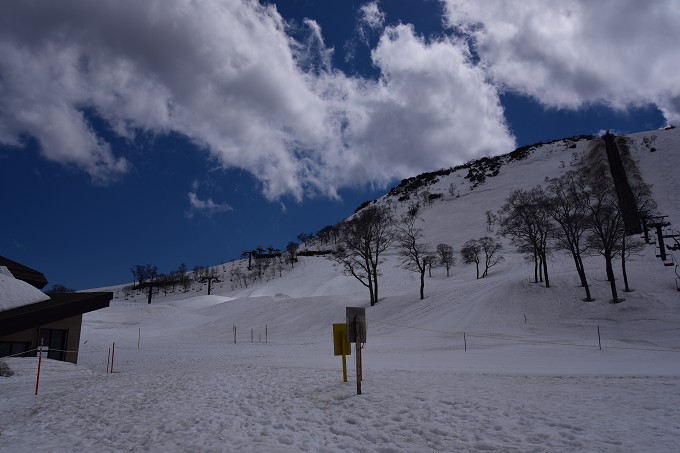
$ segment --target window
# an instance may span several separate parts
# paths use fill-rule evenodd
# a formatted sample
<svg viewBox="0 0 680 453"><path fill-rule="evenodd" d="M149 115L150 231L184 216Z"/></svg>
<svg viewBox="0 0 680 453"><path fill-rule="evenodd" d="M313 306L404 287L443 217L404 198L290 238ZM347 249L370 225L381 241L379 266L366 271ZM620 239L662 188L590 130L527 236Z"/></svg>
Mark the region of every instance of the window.
<svg viewBox="0 0 680 453"><path fill-rule="evenodd" d="M21 357L26 357L29 355L27 353L30 349L30 342L16 342L4 341L0 343L0 357L14 356Z"/></svg>
<svg viewBox="0 0 680 453"><path fill-rule="evenodd" d="M54 329L49 329L41 328L38 335L38 345L40 345L40 340L43 339L43 345L49 348L47 357L51 359L59 360L63 361L65 358L65 353L67 342L68 330Z"/></svg>

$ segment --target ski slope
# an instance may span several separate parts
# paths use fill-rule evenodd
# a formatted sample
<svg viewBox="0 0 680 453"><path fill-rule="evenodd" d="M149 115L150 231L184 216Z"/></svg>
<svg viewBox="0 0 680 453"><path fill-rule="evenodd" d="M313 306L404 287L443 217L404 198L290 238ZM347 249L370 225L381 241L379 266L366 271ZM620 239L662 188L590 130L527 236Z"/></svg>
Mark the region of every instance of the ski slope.
<svg viewBox="0 0 680 453"><path fill-rule="evenodd" d="M367 309L368 336L364 351L363 395L357 395L351 355L349 383L342 382L341 359L333 356L331 323L344 322L345 306L368 306L367 290L321 257L301 257L295 268L246 288L231 289L227 281L210 296L198 291L156 297L150 306L142 294L125 301L120 291L109 308L85 314L78 366L43 359L39 395L34 396L37 358L2 359L14 375L0 378L0 451L235 451L270 452L587 451L676 451L680 441L680 304L673 268L662 265L651 245L627 264L632 292L624 293L620 283L621 304L608 304L610 295L602 261L594 257L585 261L595 301L587 304L568 256L556 255L550 263L551 289L532 282L532 268L506 242L505 261L492 269L488 278L476 280L474 266L456 264L448 278L442 268L426 279L425 300L419 300L417 275L400 268L397 251L389 250L382 268L380 303ZM484 211L497 210L510 189L538 185L546 178L559 175L572 152L584 152L588 145L584 140L574 150L559 142L535 150L527 159L505 164L498 175L475 188L423 208L425 238L433 245L445 241L458 250L464 241L485 234ZM677 162L680 136L676 130L647 132L656 136L657 152L636 150L635 158L645 178L661 172L652 187L661 211L680 226L677 179L662 173ZM454 172L436 183L442 193L459 175ZM107 373L107 356L115 341L114 373Z"/></svg>

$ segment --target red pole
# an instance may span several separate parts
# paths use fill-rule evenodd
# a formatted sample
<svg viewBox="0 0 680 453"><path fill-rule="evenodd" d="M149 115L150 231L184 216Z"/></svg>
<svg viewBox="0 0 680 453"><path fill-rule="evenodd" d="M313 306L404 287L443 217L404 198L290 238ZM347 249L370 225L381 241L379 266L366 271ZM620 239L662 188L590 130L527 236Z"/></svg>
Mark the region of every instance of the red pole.
<svg viewBox="0 0 680 453"><path fill-rule="evenodd" d="M41 338L40 346L38 350L39 354L38 366L37 373L36 383L35 394L36 395L38 394L39 382L40 375L41 363L43 344L43 338Z"/></svg>
<svg viewBox="0 0 680 453"><path fill-rule="evenodd" d="M110 373L113 373L114 364L115 348L115 342L113 342L113 346L112 350L111 361Z"/></svg>

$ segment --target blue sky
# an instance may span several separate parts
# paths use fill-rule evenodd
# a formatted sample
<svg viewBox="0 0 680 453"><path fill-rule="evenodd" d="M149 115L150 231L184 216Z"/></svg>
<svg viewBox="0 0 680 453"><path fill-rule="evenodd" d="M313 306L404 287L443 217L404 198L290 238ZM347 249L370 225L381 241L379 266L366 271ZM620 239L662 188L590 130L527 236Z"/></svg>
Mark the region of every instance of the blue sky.
<svg viewBox="0 0 680 453"><path fill-rule="evenodd" d="M611 129L621 134L657 128L680 119L679 9L675 1L543 1L385 0L377 2L291 0L262 3L246 0L190 2L184 0L103 2L26 0L0 4L0 191L2 203L0 254L43 271L50 282L81 289L127 282L133 265L152 263L167 273L184 261L189 267L226 262L257 246L283 247L301 232L312 232L346 218L361 202L378 197L402 178L513 149L524 144Z"/></svg>

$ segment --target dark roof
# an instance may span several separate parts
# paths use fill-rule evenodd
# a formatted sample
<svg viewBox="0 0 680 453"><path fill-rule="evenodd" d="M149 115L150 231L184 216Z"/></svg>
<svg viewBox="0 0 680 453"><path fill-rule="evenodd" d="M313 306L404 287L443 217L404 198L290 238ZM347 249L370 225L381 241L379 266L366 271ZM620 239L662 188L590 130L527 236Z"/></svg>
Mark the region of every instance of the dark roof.
<svg viewBox="0 0 680 453"><path fill-rule="evenodd" d="M0 266L6 266L8 269L16 279L26 282L39 289L44 288L48 282L42 273L26 266L22 264L1 256L0 257Z"/></svg>
<svg viewBox="0 0 680 453"><path fill-rule="evenodd" d="M108 307L113 297L113 292L82 292L80 293L56 293L50 294L50 299L45 301L35 303L0 312L0 337L71 317L99 309Z"/></svg>

